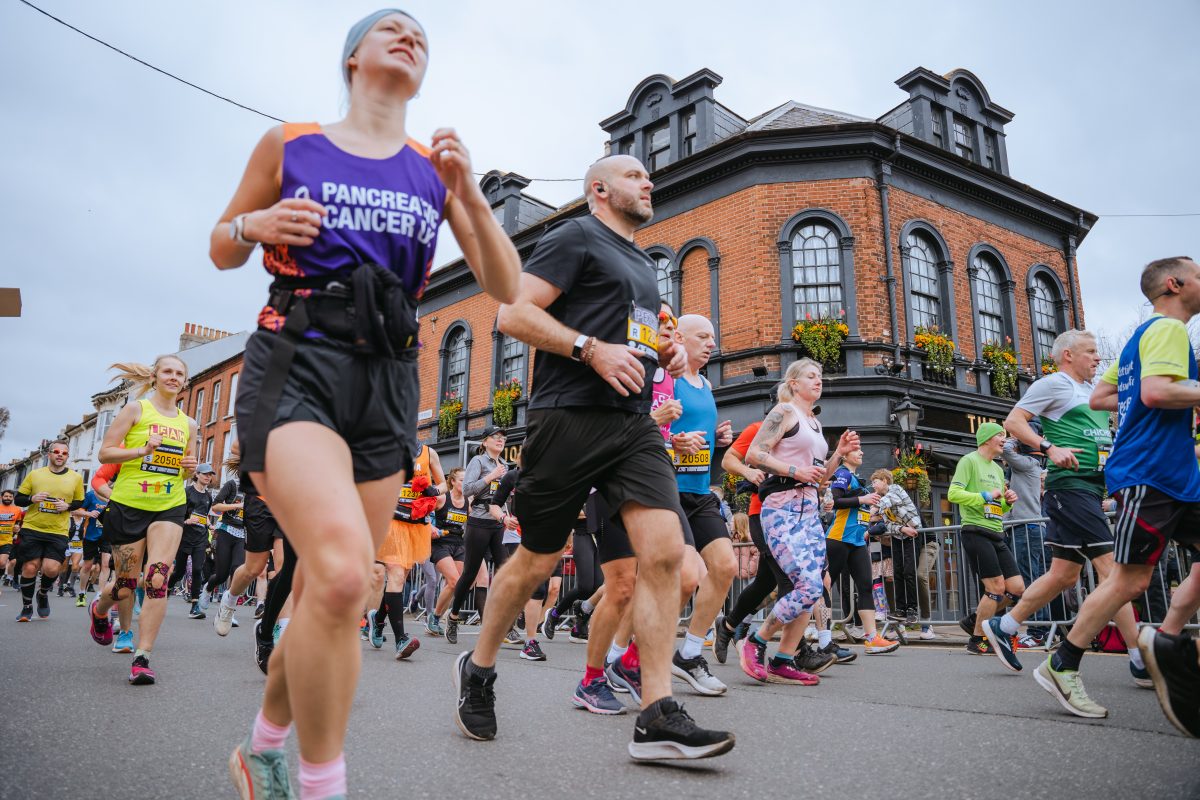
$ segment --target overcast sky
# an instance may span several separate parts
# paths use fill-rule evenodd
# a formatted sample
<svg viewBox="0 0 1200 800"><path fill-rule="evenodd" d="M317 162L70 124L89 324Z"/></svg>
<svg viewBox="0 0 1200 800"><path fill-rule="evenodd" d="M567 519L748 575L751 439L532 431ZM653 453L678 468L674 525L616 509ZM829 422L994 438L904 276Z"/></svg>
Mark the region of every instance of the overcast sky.
<svg viewBox="0 0 1200 800"><path fill-rule="evenodd" d="M941 74L963 66L981 78L994 101L1016 113L1006 132L1011 175L1049 194L1098 214L1200 212L1197 160L1188 146L1200 126L1200 75L1195 58L1200 2L1042 2L978 3L753 3L732 7L724 3L418 1L405 6L425 25L431 41L430 66L421 96L410 104L409 133L422 141L443 124L455 126L472 152L476 172L499 169L537 178L577 177L602 150L600 120L622 109L634 85L652 73L682 77L706 66L724 77L716 98L746 118L790 99L874 118L905 98L893 81L919 65ZM5 370L0 400L13 414L0 456L6 462L92 410L89 397L107 385L106 365L174 350L184 321L235 331L252 327L269 281L256 257L244 269L219 274L207 259L209 231L233 192L254 143L273 122L182 85L79 35L15 0L0 0L1 220L0 286L20 286L24 315L0 321ZM98 38L218 94L290 121L335 121L344 102L338 63L346 29L380 4L358 0L208 0L203 3L39 0L38 6ZM1136 273L1151 258L1197 251L1198 217L1102 218L1079 250L1084 307L1090 327L1118 332L1137 318ZM556 205L578 196L581 183L534 182L529 192ZM456 253L443 246L439 264Z"/></svg>

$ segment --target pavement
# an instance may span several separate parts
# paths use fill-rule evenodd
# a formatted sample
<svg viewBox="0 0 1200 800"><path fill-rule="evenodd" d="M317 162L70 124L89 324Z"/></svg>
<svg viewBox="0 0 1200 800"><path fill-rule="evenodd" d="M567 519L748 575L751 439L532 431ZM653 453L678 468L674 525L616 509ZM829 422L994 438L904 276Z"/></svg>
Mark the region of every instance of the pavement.
<svg viewBox="0 0 1200 800"><path fill-rule="evenodd" d="M1183 738L1164 718L1151 691L1134 688L1124 656L1087 655L1083 668L1090 695L1111 710L1108 720L1085 720L1066 713L1030 676L1043 654L1025 653L1023 674L1010 673L992 656L970 656L957 647L923 645L829 669L818 687L760 685L743 676L734 659L712 670L732 688L725 697L699 698L677 681L677 696L701 725L731 728L739 741L727 756L693 763L635 764L627 756L634 716L599 717L574 708L568 699L583 670L584 646L565 641L543 642L547 663L522 662L516 649L505 648L498 663L499 738L483 743L464 740L453 724L450 670L455 654L472 643L474 630L466 627L457 647L427 636L410 662L395 662L390 642L379 652L363 643L362 674L346 741L352 798L515 798L545 800L612 798L878 798L1183 798L1200 797L1200 741ZM0 798L160 797L233 798L225 766L228 753L250 728L265 680L253 663L250 610L238 611L243 626L222 640L212 630L212 620L189 620L186 602L174 597L152 662L161 679L152 687L130 687L126 681L130 658L93 644L87 633L86 610L53 596L51 618L18 625L19 595L9 588L0 595L0 675L6 688L0 732Z"/></svg>

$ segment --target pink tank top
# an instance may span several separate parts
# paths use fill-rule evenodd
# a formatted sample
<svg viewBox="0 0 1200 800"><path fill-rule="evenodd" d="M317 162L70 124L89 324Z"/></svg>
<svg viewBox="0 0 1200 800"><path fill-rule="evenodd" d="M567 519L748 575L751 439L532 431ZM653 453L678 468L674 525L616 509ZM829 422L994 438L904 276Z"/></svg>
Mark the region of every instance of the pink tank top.
<svg viewBox="0 0 1200 800"><path fill-rule="evenodd" d="M793 404L789 404L799 422L798 427L794 432L790 430L772 449L771 453L773 457L790 465L805 467L816 465L824 465L828 450L819 420L804 413ZM778 507L803 496L810 500L816 497L816 487L808 486L771 494L764 500L762 504Z"/></svg>
<svg viewBox="0 0 1200 800"><path fill-rule="evenodd" d="M674 399L674 380L666 370L658 367L653 377L652 401L651 410L659 408L665 401ZM659 428L665 440L669 440L671 424L667 423Z"/></svg>

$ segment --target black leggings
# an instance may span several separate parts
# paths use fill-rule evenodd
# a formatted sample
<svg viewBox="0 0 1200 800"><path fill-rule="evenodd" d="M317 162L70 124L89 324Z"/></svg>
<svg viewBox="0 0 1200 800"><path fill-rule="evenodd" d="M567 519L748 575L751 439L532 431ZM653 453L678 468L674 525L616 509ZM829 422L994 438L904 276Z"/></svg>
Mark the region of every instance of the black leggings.
<svg viewBox="0 0 1200 800"><path fill-rule="evenodd" d="M917 569L920 554L924 544L924 536L919 535L913 538L893 536L891 545L894 573L895 611L902 614L913 612L919 616Z"/></svg>
<svg viewBox="0 0 1200 800"><path fill-rule="evenodd" d="M223 530L218 530L214 539L214 570L206 585L206 591L210 592L227 581L236 569L244 563L245 557L244 547L245 543L244 539L236 537Z"/></svg>
<svg viewBox="0 0 1200 800"><path fill-rule="evenodd" d="M189 599L195 601L199 599L202 586L204 582L203 573L206 557L206 547L203 539L191 542L187 541L185 532L185 539L181 542L176 554L173 571L169 584L169 589L173 589L185 576L188 556L191 556L191 581L189 589Z"/></svg>
<svg viewBox="0 0 1200 800"><path fill-rule="evenodd" d="M873 584L871 567L870 548L866 545L851 545L840 540L826 539L828 571L831 585L836 585L845 570L852 579L857 593L857 610L874 611L872 588ZM843 597L844 606L848 595Z"/></svg>
<svg viewBox="0 0 1200 800"><path fill-rule="evenodd" d="M766 544L762 529L760 516L755 514L749 517L749 526L752 543L757 547L760 554L758 570L753 581L743 589L731 608L726 621L732 629L751 616L761 605L774 589L782 595L793 591L793 583L780 567Z"/></svg>
<svg viewBox="0 0 1200 800"><path fill-rule="evenodd" d="M465 551L463 571L455 587L450 614L457 617L471 587L485 558L490 560L494 571L498 571L507 558L507 553L502 544L504 525L498 521L480 519L471 517L466 524L464 534L464 547Z"/></svg>
<svg viewBox="0 0 1200 800"><path fill-rule="evenodd" d="M561 595L556 607L557 612L561 617L575 602L589 599L604 582L603 574L598 557L598 548L595 538L586 532L577 530L572 537L572 559L574 564L576 581L574 589Z"/></svg>
<svg viewBox="0 0 1200 800"><path fill-rule="evenodd" d="M295 552L286 537L282 537L284 555L282 567L278 569L274 577L269 581L260 630L262 631L264 640L273 635L273 628L286 601L291 592L293 579L297 560Z"/></svg>

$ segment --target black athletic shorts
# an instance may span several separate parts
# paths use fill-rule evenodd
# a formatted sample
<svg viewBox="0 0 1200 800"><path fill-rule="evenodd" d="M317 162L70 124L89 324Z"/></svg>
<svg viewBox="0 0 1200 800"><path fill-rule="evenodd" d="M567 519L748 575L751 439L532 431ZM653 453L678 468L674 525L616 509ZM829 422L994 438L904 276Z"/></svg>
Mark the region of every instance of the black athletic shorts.
<svg viewBox="0 0 1200 800"><path fill-rule="evenodd" d="M4 545L0 545L0 555L10 555L13 549L13 544L6 544Z"/></svg>
<svg viewBox="0 0 1200 800"><path fill-rule="evenodd" d="M1115 495L1117 502L1117 514L1115 528L1115 559L1117 563L1136 565L1157 564L1169 540L1200 550L1200 504L1180 501L1149 485L1139 485L1118 490Z"/></svg>
<svg viewBox="0 0 1200 800"><path fill-rule="evenodd" d="M275 538L283 538L283 532L264 501L256 495L246 494L244 500L245 540L245 551L249 553L260 553L272 551Z"/></svg>
<svg viewBox="0 0 1200 800"><path fill-rule="evenodd" d="M51 534L26 528L21 531L19 546L16 561L27 562L37 559L48 559L61 563L65 561L68 547L68 536Z"/></svg>
<svg viewBox="0 0 1200 800"><path fill-rule="evenodd" d="M1093 493L1076 489L1061 490L1049 489L1042 495L1042 514L1047 517L1045 543L1053 548L1052 556L1082 564L1088 559L1113 552L1114 546L1113 538L1108 521L1101 507L1102 498Z"/></svg>
<svg viewBox="0 0 1200 800"><path fill-rule="evenodd" d="M598 559L601 565L617 560L636 557L629 535L619 514L613 513L598 492L589 496L589 527L590 523L591 508L595 508L600 527L597 533ZM694 547L695 543L687 518L681 508L678 513L684 537L685 544Z"/></svg>
<svg viewBox="0 0 1200 800"><path fill-rule="evenodd" d="M680 501L694 540L694 547L700 553L714 541L731 538L728 528L720 512L720 502L714 494L709 492L702 494L680 493Z"/></svg>
<svg viewBox="0 0 1200 800"><path fill-rule="evenodd" d="M159 511L149 511L138 509L110 500L105 512L104 536L111 545L120 545L131 544L145 539L150 525L155 522L169 522L182 527L187 517L186 504L181 504L172 508Z"/></svg>
<svg viewBox="0 0 1200 800"><path fill-rule="evenodd" d="M523 467L515 500L515 512L524 529L523 546L536 553L555 553L564 548L592 486L616 514L627 501L682 514L673 468L660 431L648 415L617 409L589 408L538 409L528 413L528 436L522 448Z"/></svg>
<svg viewBox="0 0 1200 800"><path fill-rule="evenodd" d="M304 421L317 423L334 431L346 442L352 456L354 480L358 483L389 477L399 471L412 471L412 459L417 451L416 430L419 381L416 353L395 359L357 354L331 340L310 340L298 346L268 431L290 422ZM247 341L236 402L242 471L257 472L264 469L265 452L250 452L250 441L266 441L266 432L252 431L257 403L276 335L259 329Z"/></svg>
<svg viewBox="0 0 1200 800"><path fill-rule="evenodd" d="M462 534L449 534L432 540L430 562L435 565L443 559L448 557L457 562L463 562L465 558L465 544Z"/></svg>
<svg viewBox="0 0 1200 800"><path fill-rule="evenodd" d="M977 526L965 525L962 529L960 540L964 554L975 573L981 580L998 577L1009 578L1020 575L1014 555L1001 534Z"/></svg>
<svg viewBox="0 0 1200 800"><path fill-rule="evenodd" d="M107 542L99 538L94 540L83 539L83 559L86 561L98 562L102 553L111 553L111 547Z"/></svg>

